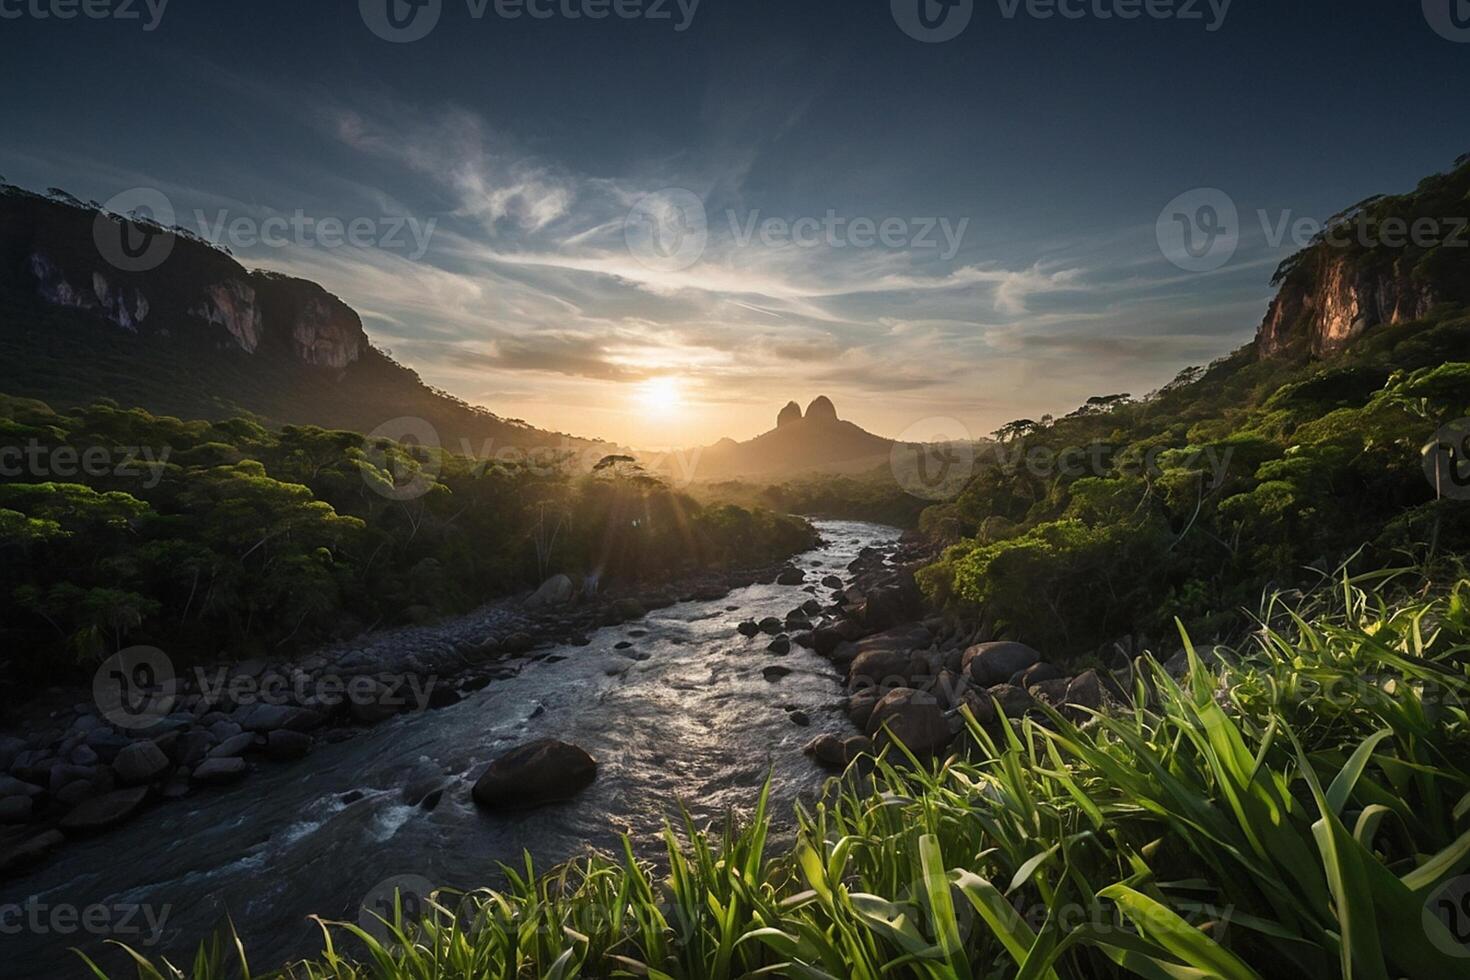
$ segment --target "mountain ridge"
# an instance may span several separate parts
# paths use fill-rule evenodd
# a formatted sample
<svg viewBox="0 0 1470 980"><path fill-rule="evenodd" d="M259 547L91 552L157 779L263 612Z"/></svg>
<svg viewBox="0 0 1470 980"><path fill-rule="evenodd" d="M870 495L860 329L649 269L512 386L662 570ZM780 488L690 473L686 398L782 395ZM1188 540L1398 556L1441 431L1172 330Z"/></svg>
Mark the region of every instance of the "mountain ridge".
<svg viewBox="0 0 1470 980"><path fill-rule="evenodd" d="M157 413L213 420L244 414L275 424L315 425L370 433L409 419L427 422L445 447L476 452L548 448L578 453L613 447L608 442L544 430L473 405L433 387L372 343L355 309L319 284L269 271L248 270L226 251L187 232L135 217L125 219L54 190L48 196L0 183L0 350L13 366L5 392L66 407L107 397ZM155 264L130 262L129 243L148 248L162 240L167 254Z"/></svg>

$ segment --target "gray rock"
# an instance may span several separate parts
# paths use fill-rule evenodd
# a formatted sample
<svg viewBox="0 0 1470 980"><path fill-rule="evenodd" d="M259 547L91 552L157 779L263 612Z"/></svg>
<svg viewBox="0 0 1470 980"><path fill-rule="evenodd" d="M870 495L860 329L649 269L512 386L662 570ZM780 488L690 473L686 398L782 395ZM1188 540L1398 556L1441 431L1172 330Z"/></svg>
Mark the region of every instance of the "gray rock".
<svg viewBox="0 0 1470 980"><path fill-rule="evenodd" d="M473 789L473 799L479 806L493 810L530 808L571 799L594 781L597 774L597 762L581 748L561 741L548 739L522 745L496 758L477 781Z"/></svg>
<svg viewBox="0 0 1470 980"><path fill-rule="evenodd" d="M95 751L103 762L113 762L121 751L133 744L133 740L108 729L100 729L90 733L86 736L85 743Z"/></svg>
<svg viewBox="0 0 1470 980"><path fill-rule="evenodd" d="M143 805L147 797L147 787L136 787L128 789L118 790L83 802L60 820L60 829L73 834L83 834L95 832L113 827L131 818Z"/></svg>
<svg viewBox="0 0 1470 980"><path fill-rule="evenodd" d="M255 704L237 709L233 715L234 720L247 732L264 733L281 729L297 731L311 731L325 723L325 718L321 713L307 709L283 705Z"/></svg>
<svg viewBox="0 0 1470 980"><path fill-rule="evenodd" d="M915 672L915 657L908 649L889 649L880 647L859 653L850 666L848 676L849 689L872 688L885 691L910 686L910 678Z"/></svg>
<svg viewBox="0 0 1470 980"><path fill-rule="evenodd" d="M765 667L762 671L762 675L766 681L774 683L790 675L793 671L789 668L777 665Z"/></svg>
<svg viewBox="0 0 1470 980"><path fill-rule="evenodd" d="M542 585L525 603L528 608L539 609L568 604L575 594L575 587L570 577L560 574L547 579Z"/></svg>
<svg viewBox="0 0 1470 980"><path fill-rule="evenodd" d="M789 637L783 635L775 638L767 647L768 651L779 656L783 656L789 653L791 649L791 641Z"/></svg>
<svg viewBox="0 0 1470 980"><path fill-rule="evenodd" d="M854 693L847 699L847 712L849 718L855 726L861 730L866 731L874 709L882 696L882 692L872 689L864 689Z"/></svg>
<svg viewBox="0 0 1470 980"><path fill-rule="evenodd" d="M22 739L6 736L0 736L0 772L8 771L15 762L17 758L25 749L25 743Z"/></svg>
<svg viewBox="0 0 1470 980"><path fill-rule="evenodd" d="M766 617L758 623L760 631L768 635L775 636L781 634L784 628L783 621L775 617Z"/></svg>
<svg viewBox="0 0 1470 980"><path fill-rule="evenodd" d="M44 792L43 787L5 775L0 775L0 799L16 796L31 798L39 795Z"/></svg>
<svg viewBox="0 0 1470 980"><path fill-rule="evenodd" d="M97 782L83 780L70 783L54 794L53 798L56 802L65 807L74 807L86 800L98 795L101 791Z"/></svg>
<svg viewBox="0 0 1470 980"><path fill-rule="evenodd" d="M118 754L112 765L119 781L125 786L135 786L151 782L165 775L171 768L171 763L165 753L154 743L150 741L133 742Z"/></svg>
<svg viewBox="0 0 1470 980"><path fill-rule="evenodd" d="M1042 658L1039 652L1023 644L1012 642L992 642L975 645L966 650L962 660L962 667L977 686L988 687L1006 682L1020 672L1040 662Z"/></svg>
<svg viewBox="0 0 1470 980"><path fill-rule="evenodd" d="M95 766L100 762L100 758L95 750L83 743L75 746L70 751L69 758L73 764L81 766Z"/></svg>
<svg viewBox="0 0 1470 980"><path fill-rule="evenodd" d="M753 637L759 634L761 631L759 624L754 621L746 621L740 623L737 627L737 631L742 635L748 637Z"/></svg>
<svg viewBox="0 0 1470 980"><path fill-rule="evenodd" d="M798 709L789 712L788 717L791 722L799 727L808 727L811 723L810 716L804 711Z"/></svg>
<svg viewBox="0 0 1470 980"><path fill-rule="evenodd" d="M1010 684L994 685L982 694L986 699L997 703L1008 719L1015 720L1020 718L1034 707L1034 700L1027 691Z"/></svg>
<svg viewBox="0 0 1470 980"><path fill-rule="evenodd" d="M1065 677L1036 684L1027 689L1032 698L1045 703L1054 707L1059 707L1066 703L1068 689L1071 683L1071 679Z"/></svg>
<svg viewBox="0 0 1470 980"><path fill-rule="evenodd" d="M868 730L875 738L896 739L916 755L932 755L944 748L954 736L937 699L932 694L912 689L899 689L888 693L877 703L868 724Z"/></svg>
<svg viewBox="0 0 1470 980"><path fill-rule="evenodd" d="M241 757L254 746L256 737L253 733L244 732L225 741L207 752L207 759L224 759Z"/></svg>
<svg viewBox="0 0 1470 980"><path fill-rule="evenodd" d="M176 746L174 757L179 764L191 768L196 765L206 757L214 743L214 739L209 732L197 729L186 733L180 738Z"/></svg>
<svg viewBox="0 0 1470 980"><path fill-rule="evenodd" d="M1064 678L1068 676L1063 670L1049 663L1041 662L1019 672L1009 679L1008 683L1024 689L1028 689L1035 685Z"/></svg>
<svg viewBox="0 0 1470 980"><path fill-rule="evenodd" d="M805 582L806 578L805 572L798 568L794 567L787 567L780 572L776 580L777 584L785 586L792 586L799 585Z"/></svg>
<svg viewBox="0 0 1470 980"><path fill-rule="evenodd" d="M191 777L195 782L206 784L223 784L238 781L248 773L248 763L242 758L212 758L205 761L192 772Z"/></svg>

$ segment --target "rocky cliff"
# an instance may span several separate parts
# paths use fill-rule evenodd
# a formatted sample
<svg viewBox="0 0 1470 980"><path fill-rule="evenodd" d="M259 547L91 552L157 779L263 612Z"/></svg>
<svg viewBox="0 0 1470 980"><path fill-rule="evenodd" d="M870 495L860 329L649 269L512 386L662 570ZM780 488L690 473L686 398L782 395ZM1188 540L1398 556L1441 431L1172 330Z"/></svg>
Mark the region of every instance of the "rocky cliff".
<svg viewBox="0 0 1470 980"><path fill-rule="evenodd" d="M1416 280L1400 261L1385 269L1365 267L1349 255L1327 256L1312 276L1298 276L1284 282L1257 334L1257 351L1265 357L1276 357L1301 348L1316 356L1329 356L1346 348L1352 341L1373 327L1396 325L1425 317L1440 300L1435 284Z"/></svg>
<svg viewBox="0 0 1470 980"><path fill-rule="evenodd" d="M339 371L358 361L368 344L360 319L346 304L316 284L268 273L247 271L228 255L199 240L159 230L153 238L166 244L162 259L136 262L124 251L121 262L103 239L115 233L120 243L133 229L79 203L31 194L15 187L0 192L0 274L17 292L31 292L44 303L96 315L130 333L191 332L249 355L282 354L310 366Z"/></svg>
<svg viewBox="0 0 1470 980"><path fill-rule="evenodd" d="M1441 304L1470 304L1470 158L1461 158L1453 171L1429 177L1408 194L1370 199L1328 221L1328 231L1280 267L1275 282L1280 289L1256 335L1255 349L1262 358L1299 354L1326 358L1345 349L1366 332L1426 318Z"/></svg>
<svg viewBox="0 0 1470 980"><path fill-rule="evenodd" d="M180 417L213 419L249 413L269 423L307 424L369 432L396 418L427 420L449 448L553 447L579 453L605 444L535 428L467 404L424 384L417 374L372 346L357 312L317 283L245 268L228 253L190 234L141 221L127 223L58 192L43 196L0 183L0 356L8 365L0 392L45 400L61 407L108 396L127 406Z"/></svg>

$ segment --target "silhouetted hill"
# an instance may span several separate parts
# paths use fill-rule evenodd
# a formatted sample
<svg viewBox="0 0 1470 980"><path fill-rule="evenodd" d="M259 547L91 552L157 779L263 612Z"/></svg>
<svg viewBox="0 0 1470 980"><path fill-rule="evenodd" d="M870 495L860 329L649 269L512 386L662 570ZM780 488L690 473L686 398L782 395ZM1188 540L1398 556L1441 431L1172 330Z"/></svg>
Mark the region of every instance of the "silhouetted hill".
<svg viewBox="0 0 1470 980"><path fill-rule="evenodd" d="M814 399L804 415L795 401L781 411L776 428L745 442L725 439L700 451L694 477L700 481L728 479L734 477L782 478L807 473L860 473L888 464L894 445L893 441L870 433L850 422L839 419L834 404L824 396Z"/></svg>
<svg viewBox="0 0 1470 980"><path fill-rule="evenodd" d="M13 395L38 398L60 408L107 397L160 414L213 420L248 413L275 424L310 424L368 432L402 416L428 421L446 447L478 451L548 446L582 451L600 444L505 419L431 387L371 343L355 310L314 282L244 268L227 253L189 233L139 219L127 221L54 191L49 198L0 184L0 353L8 367L0 390ZM158 261L150 257L152 247L166 254Z"/></svg>

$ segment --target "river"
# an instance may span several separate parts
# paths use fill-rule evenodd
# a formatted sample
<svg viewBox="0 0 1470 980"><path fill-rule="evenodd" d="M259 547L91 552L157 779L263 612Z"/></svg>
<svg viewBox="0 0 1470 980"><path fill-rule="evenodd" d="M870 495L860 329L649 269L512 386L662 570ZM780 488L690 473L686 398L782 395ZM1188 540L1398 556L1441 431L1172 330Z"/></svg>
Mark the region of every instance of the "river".
<svg viewBox="0 0 1470 980"><path fill-rule="evenodd" d="M318 746L304 762L264 763L244 783L161 805L101 838L70 844L42 868L0 889L6 976L22 980L85 975L83 965L67 948L80 947L120 977L131 975L120 952L103 945L108 937L185 964L199 941L229 917L242 935L256 972L319 949L319 932L307 915L358 921L361 908L401 878L462 890L494 884L502 863L518 865L528 849L542 871L594 848L616 853L621 834L631 834L641 854L655 859L661 849L657 836L682 799L699 821L722 821L728 809L748 812L769 772L778 831L789 826L794 802L815 798L827 774L801 752L806 742L821 731L851 732L842 705L841 678L826 661L798 647L780 659L765 650L769 637L744 638L735 631L738 621L784 615L812 596L799 586L754 585L716 601L683 603L593 635L587 647L566 647L485 689L444 710L402 716L351 739ZM487 814L470 801L470 786L492 758L516 744L550 736L585 747L599 763L598 780L571 803L519 814ZM813 584L829 573L849 578L846 567L862 548L895 545L898 530L857 522L819 521L824 546L795 559ZM429 776L447 784L439 805L430 811L403 802L404 786ZM94 909L92 930L65 932L66 908ZM761 669L777 662L794 673L772 684ZM790 707L810 716L810 728L792 723ZM149 936L149 920L163 924L156 938ZM15 933L16 905L25 920Z"/></svg>

